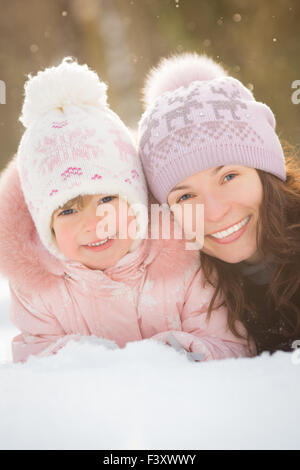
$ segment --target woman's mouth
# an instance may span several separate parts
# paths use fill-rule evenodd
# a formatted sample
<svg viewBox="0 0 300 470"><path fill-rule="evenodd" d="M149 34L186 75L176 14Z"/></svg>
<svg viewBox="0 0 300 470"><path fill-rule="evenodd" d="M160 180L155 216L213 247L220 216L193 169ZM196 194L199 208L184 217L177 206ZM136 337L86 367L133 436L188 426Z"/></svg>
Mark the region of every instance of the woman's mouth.
<svg viewBox="0 0 300 470"><path fill-rule="evenodd" d="M207 236L212 239L216 242L220 244L225 244L230 243L238 239L246 230L251 216L248 216L238 223L232 226L227 229L222 231L216 232Z"/></svg>

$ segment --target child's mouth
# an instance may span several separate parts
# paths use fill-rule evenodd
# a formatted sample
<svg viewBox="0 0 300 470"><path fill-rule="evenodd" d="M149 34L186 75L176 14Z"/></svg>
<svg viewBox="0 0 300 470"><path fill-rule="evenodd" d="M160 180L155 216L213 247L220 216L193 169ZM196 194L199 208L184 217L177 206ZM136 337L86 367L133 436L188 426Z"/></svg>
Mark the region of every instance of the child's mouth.
<svg viewBox="0 0 300 470"><path fill-rule="evenodd" d="M101 240L97 242L89 243L85 245L81 245L85 248L89 250L94 252L98 252L104 250L105 250L111 247L115 240L113 237L108 237L104 240Z"/></svg>

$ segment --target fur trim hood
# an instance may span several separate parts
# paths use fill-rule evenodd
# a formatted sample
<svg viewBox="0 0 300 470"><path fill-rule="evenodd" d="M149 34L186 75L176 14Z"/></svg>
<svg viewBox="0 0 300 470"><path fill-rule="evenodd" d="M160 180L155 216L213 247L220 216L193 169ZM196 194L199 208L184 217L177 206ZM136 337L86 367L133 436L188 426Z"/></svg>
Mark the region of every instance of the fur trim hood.
<svg viewBox="0 0 300 470"><path fill-rule="evenodd" d="M32 218L26 204L20 182L16 159L15 157L3 171L0 178L0 273L15 285L24 291L49 288L57 282L58 278L65 275L69 267L68 263L64 262L50 253L41 242ZM144 264L150 264L159 253L166 264L175 257L177 263L182 263L182 269L189 264L199 264L199 254L191 251L185 251L183 248L184 240L156 240L151 245L151 251L144 261ZM107 270L107 274L114 271L113 267ZM124 263L122 258L122 263L125 268Z"/></svg>
<svg viewBox="0 0 300 470"><path fill-rule="evenodd" d="M10 281L24 288L31 288L36 285L42 286L52 284L64 271L63 264L56 258L48 252L39 239L34 223L27 207L21 187L17 165L16 156L2 172L0 182L0 273Z"/></svg>

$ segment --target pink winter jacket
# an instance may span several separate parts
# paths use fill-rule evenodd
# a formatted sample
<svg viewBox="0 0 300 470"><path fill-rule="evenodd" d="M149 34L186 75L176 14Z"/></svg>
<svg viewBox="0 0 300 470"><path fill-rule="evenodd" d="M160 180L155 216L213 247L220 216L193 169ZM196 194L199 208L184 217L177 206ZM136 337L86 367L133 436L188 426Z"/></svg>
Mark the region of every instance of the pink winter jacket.
<svg viewBox="0 0 300 470"><path fill-rule="evenodd" d="M54 353L70 339L77 339L82 335L93 335L114 341L121 348L128 342L151 338L171 344L178 343L188 352L203 354L205 360L249 356L255 353L252 342L248 345L247 340L236 338L227 328L227 314L224 307L215 310L207 323L207 309L213 291L210 286L203 286L202 274L199 264L199 252L185 250L183 240L144 240L134 252L126 255L114 267L104 270L92 270L76 262L62 262L48 252L41 243L23 197L14 159L3 172L0 181L0 272L8 278L11 292L11 319L21 333L12 340L13 361L25 361L29 355ZM245 333L242 326L238 325L239 332Z"/></svg>

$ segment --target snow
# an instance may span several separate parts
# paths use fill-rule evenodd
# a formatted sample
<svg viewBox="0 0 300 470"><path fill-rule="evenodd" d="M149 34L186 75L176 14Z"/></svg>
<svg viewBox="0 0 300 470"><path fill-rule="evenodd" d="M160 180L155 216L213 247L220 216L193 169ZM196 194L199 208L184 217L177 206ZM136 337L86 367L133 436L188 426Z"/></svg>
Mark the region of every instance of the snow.
<svg viewBox="0 0 300 470"><path fill-rule="evenodd" d="M79 343L71 342L55 356L40 358L32 357L24 364L11 363L10 340L18 331L9 324L9 293L6 281L0 278L0 391L0 449L222 449L300 449L300 361L295 359L295 353L278 352L271 356L266 353L251 359L231 359L201 363L192 363L183 355L167 346L148 340L128 344L124 349L108 349L95 337L83 338Z"/></svg>

